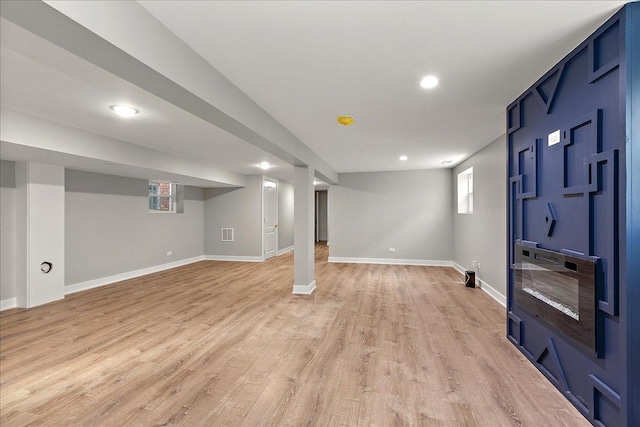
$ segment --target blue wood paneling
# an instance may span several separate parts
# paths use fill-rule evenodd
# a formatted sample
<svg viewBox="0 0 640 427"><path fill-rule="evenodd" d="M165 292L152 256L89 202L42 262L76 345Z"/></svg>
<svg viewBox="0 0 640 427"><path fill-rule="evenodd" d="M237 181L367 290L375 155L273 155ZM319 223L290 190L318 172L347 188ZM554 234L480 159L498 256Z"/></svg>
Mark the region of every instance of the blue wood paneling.
<svg viewBox="0 0 640 427"><path fill-rule="evenodd" d="M621 406L627 426L640 426L640 3L636 2L626 6L627 11L626 18L625 54L620 63L624 67L626 80L621 89L626 98L626 103L622 106L625 116L626 135L627 139L625 173L626 171L626 196L625 228L621 233L623 252L627 255L621 258L621 277L626 277L627 281L620 294L621 316L624 320L621 335L622 345L626 355L625 362L626 374L623 379Z"/></svg>
<svg viewBox="0 0 640 427"><path fill-rule="evenodd" d="M595 426L640 426L640 171L640 25L640 3L629 3L506 108L506 122L508 141L508 257L509 273L507 331L508 338ZM576 254L599 260L595 308L598 352L592 354L577 344L573 338L517 304L514 299L514 247L515 241L553 251Z"/></svg>

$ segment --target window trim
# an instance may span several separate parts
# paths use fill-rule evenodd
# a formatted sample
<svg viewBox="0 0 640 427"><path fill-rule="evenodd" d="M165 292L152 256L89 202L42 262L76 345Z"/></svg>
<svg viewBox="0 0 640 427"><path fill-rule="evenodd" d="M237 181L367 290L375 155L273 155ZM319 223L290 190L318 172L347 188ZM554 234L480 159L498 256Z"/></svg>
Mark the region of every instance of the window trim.
<svg viewBox="0 0 640 427"><path fill-rule="evenodd" d="M474 187L473 166L457 174L457 214L473 214L474 202Z"/></svg>
<svg viewBox="0 0 640 427"><path fill-rule="evenodd" d="M169 181L153 180L149 180L149 187L151 187L152 183L166 183L170 184L170 193L168 194L153 193L149 192L149 203L152 197L158 199L165 198L169 199L170 206L170 210L148 209L149 214L173 214L177 213L176 192L176 183Z"/></svg>

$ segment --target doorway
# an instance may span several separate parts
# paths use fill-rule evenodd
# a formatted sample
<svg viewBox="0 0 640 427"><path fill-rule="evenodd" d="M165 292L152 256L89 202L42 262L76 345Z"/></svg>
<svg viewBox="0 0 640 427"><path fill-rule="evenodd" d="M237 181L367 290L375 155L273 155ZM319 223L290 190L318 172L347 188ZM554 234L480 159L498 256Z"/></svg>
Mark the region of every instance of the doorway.
<svg viewBox="0 0 640 427"><path fill-rule="evenodd" d="M328 242L328 190L315 190L315 242Z"/></svg>
<svg viewBox="0 0 640 427"><path fill-rule="evenodd" d="M267 177L263 177L263 255L265 260L277 255L278 235L278 181Z"/></svg>

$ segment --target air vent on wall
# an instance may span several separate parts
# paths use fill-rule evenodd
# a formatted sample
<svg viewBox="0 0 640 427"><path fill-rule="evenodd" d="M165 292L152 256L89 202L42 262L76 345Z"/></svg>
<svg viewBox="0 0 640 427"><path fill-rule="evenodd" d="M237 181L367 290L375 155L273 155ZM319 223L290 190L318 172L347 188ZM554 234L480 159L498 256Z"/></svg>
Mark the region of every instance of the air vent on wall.
<svg viewBox="0 0 640 427"><path fill-rule="evenodd" d="M232 228L222 228L222 241L225 242L230 242L234 241L234 229Z"/></svg>

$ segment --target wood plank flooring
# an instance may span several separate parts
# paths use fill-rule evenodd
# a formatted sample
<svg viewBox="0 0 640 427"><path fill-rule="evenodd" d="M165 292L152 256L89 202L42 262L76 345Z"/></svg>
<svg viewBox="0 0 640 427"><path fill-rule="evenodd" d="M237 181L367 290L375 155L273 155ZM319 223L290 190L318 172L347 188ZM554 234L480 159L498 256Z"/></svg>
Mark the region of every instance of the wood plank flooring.
<svg viewBox="0 0 640 427"><path fill-rule="evenodd" d="M504 309L482 292L456 283L460 276L452 268L343 264L327 264L327 246L318 246L316 252L316 292L311 296L292 296L293 257L290 253L261 263L244 263L205 261L67 296L65 300L28 310L14 309L0 313L0 424L4 426L307 426L359 425L490 426L587 426L586 420L506 341Z"/></svg>

